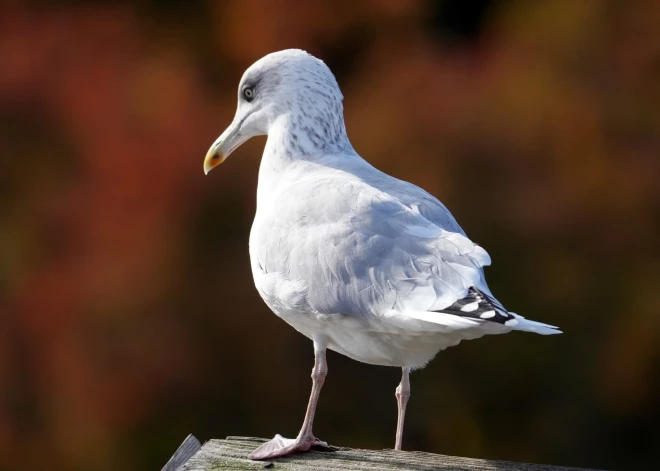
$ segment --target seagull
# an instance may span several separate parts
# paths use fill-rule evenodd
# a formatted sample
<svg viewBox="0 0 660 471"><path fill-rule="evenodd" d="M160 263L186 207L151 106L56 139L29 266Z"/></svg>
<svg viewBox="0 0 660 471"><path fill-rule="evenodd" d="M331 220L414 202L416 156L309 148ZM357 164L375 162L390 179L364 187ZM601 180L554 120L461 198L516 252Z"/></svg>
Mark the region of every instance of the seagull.
<svg viewBox="0 0 660 471"><path fill-rule="evenodd" d="M291 49L268 54L246 69L238 87L238 106L233 121L210 148L203 163L206 175L242 144L253 136L268 135L259 170L256 212L248 245L255 286L269 309L313 342L315 358L312 374L312 390L302 428L294 440L277 435L247 456L255 460L269 459L328 445L314 436L312 428L320 392L327 374L326 349L332 350L360 362L402 368L402 379L395 391L398 409L395 449L401 451L405 413L410 393L410 370L423 368L438 352L465 340L517 330L545 335L562 333L556 327L529 320L505 309L488 288L483 269L492 262L487 252L469 239L446 207L435 197L415 185L379 171L358 155L348 140L343 114L343 97L335 77L324 62L303 50Z"/></svg>

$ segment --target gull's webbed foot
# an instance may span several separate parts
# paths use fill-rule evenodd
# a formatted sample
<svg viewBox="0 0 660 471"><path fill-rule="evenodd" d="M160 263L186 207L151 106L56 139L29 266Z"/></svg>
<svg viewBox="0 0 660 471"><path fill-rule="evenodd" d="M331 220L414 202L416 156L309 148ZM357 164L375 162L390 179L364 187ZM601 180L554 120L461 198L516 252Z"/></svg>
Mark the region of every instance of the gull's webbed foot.
<svg viewBox="0 0 660 471"><path fill-rule="evenodd" d="M248 455L248 458L254 460L260 460L285 456L295 453L308 451L312 447L324 448L328 450L331 449L326 442L320 441L312 435L290 439L285 438L278 434L274 438L262 445Z"/></svg>

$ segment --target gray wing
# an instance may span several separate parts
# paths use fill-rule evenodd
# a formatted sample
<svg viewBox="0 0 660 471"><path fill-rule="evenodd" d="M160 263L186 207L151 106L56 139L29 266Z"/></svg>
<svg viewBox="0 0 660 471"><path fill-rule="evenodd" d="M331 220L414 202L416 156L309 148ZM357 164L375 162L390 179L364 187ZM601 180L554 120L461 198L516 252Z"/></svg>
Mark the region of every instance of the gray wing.
<svg viewBox="0 0 660 471"><path fill-rule="evenodd" d="M491 262L485 250L468 240L449 212L434 198L419 188L392 178L389 182L379 173L371 179L333 176L298 182L275 200L272 215L261 223L251 243L251 252L258 286L264 297L276 298L280 304L290 303L301 310L325 314L344 314L362 317L381 316L388 312L426 312L444 309L466 296L471 286L485 286L481 267Z"/></svg>
<svg viewBox="0 0 660 471"><path fill-rule="evenodd" d="M417 211L428 221L445 230L458 233L465 236L465 233L448 209L435 197L423 189L409 182L400 180L385 173L372 166L366 161L359 159L344 164L345 168L369 186L376 190L391 196L401 203Z"/></svg>

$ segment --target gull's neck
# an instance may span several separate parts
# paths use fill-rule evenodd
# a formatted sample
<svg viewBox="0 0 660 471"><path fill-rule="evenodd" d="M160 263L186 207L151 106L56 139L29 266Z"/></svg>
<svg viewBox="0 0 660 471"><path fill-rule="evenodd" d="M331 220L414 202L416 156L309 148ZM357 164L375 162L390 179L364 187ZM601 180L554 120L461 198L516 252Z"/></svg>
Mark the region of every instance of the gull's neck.
<svg viewBox="0 0 660 471"><path fill-rule="evenodd" d="M271 124L259 171L258 200L271 196L274 189L282 182L294 177L297 172L311 163L320 162L329 156L346 155L353 155L354 151L347 136L341 109L324 112L316 109L314 114L301 109L281 115Z"/></svg>
<svg viewBox="0 0 660 471"><path fill-rule="evenodd" d="M321 156L352 151L352 147L347 136L341 108L334 110L319 109L307 110L300 107L280 116L270 125L264 156L269 158L274 157L278 160L284 161L303 160L313 160Z"/></svg>

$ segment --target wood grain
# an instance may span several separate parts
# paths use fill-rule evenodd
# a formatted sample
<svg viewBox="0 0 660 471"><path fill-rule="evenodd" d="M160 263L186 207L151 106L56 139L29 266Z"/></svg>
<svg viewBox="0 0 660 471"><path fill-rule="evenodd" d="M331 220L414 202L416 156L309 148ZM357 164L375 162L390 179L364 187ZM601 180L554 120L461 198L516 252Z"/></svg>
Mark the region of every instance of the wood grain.
<svg viewBox="0 0 660 471"><path fill-rule="evenodd" d="M307 470L321 471L342 470L384 470L402 470L425 471L429 470L454 471L489 471L493 470L504 471L578 471L578 468L465 458L419 452L412 452L388 450L368 450L345 448L337 448L333 451L312 451L270 461L259 462L247 459L247 454L267 440L259 438L229 436L225 440L218 439L208 441L186 461L179 464L177 468L164 468L163 471L202 471L271 469L300 471ZM191 434L186 440L194 439ZM595 471L582 469L580 471Z"/></svg>

